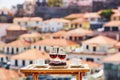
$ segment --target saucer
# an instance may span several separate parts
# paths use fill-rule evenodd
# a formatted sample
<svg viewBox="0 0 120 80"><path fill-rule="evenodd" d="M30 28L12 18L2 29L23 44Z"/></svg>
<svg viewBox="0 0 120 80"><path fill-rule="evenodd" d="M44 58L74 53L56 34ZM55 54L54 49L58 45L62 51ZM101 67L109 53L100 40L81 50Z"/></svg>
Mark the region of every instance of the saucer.
<svg viewBox="0 0 120 80"><path fill-rule="evenodd" d="M84 68L84 65L80 64L70 64L70 68Z"/></svg>

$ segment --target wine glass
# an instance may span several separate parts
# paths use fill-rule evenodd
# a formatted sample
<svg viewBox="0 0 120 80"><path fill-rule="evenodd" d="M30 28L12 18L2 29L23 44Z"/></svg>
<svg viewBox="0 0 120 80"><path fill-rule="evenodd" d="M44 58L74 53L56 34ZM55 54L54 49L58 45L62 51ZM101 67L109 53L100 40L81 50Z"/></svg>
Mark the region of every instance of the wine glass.
<svg viewBox="0 0 120 80"><path fill-rule="evenodd" d="M55 48L53 47L50 48L50 53L49 54L50 58L54 61L57 57L57 53Z"/></svg>
<svg viewBox="0 0 120 80"><path fill-rule="evenodd" d="M58 54L58 58L62 61L64 61L66 57L66 54L64 49L60 49L59 53Z"/></svg>

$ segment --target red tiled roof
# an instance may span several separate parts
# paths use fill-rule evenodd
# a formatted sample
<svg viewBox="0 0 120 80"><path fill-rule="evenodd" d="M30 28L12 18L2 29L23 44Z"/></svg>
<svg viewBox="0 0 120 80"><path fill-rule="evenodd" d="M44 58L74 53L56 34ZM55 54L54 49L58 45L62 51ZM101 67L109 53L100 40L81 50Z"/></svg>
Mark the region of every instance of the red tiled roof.
<svg viewBox="0 0 120 80"><path fill-rule="evenodd" d="M16 55L14 55L10 58L13 59L17 59L20 60L18 59L23 60L32 60L41 59L45 59L45 60L50 58L48 53L43 52L36 49L31 49L26 51L21 53L20 53Z"/></svg>
<svg viewBox="0 0 120 80"><path fill-rule="evenodd" d="M65 36L67 32L65 31L59 31L54 33L53 32L52 36L60 36L58 37L62 36Z"/></svg>
<svg viewBox="0 0 120 80"><path fill-rule="evenodd" d="M78 36L76 35L80 36L81 34L81 36L86 35L93 35L93 32L91 30L87 30L82 28L78 28L78 29L71 30L67 32L67 35L73 35Z"/></svg>
<svg viewBox="0 0 120 80"><path fill-rule="evenodd" d="M5 45L5 46L14 47L23 47L28 46L26 47L30 46L30 44L24 41L18 40L11 42Z"/></svg>
<svg viewBox="0 0 120 80"><path fill-rule="evenodd" d="M0 68L0 80L14 80L12 79L17 80L19 78L19 74L16 72L12 70L8 70L3 68Z"/></svg>
<svg viewBox="0 0 120 80"><path fill-rule="evenodd" d="M21 35L20 38L37 38L41 37L41 34L36 32L32 33L29 33Z"/></svg>
<svg viewBox="0 0 120 80"><path fill-rule="evenodd" d="M66 18L70 19L68 18L74 18L74 19L83 17L85 15L80 13L74 13L76 14L71 14L65 17Z"/></svg>
<svg viewBox="0 0 120 80"><path fill-rule="evenodd" d="M77 23L88 22L88 20L82 18L78 18L76 19L71 21L71 23Z"/></svg>
<svg viewBox="0 0 120 80"><path fill-rule="evenodd" d="M115 46L116 48L120 48L120 43L119 41L116 45L115 43Z"/></svg>
<svg viewBox="0 0 120 80"><path fill-rule="evenodd" d="M94 38L83 41L83 43L94 44L110 44L114 45L119 42L115 40L104 36L99 35L101 36L94 37Z"/></svg>
<svg viewBox="0 0 120 80"><path fill-rule="evenodd" d="M110 27L116 27L116 26L120 27L120 21L109 21L111 22L107 22L104 24L104 28L105 26Z"/></svg>
<svg viewBox="0 0 120 80"><path fill-rule="evenodd" d="M120 64L120 53L116 53L116 54L111 55L103 59L103 62L119 62Z"/></svg>
<svg viewBox="0 0 120 80"><path fill-rule="evenodd" d="M40 45L53 46L65 46L78 45L78 44L72 41L64 39L46 39L39 41L35 43L32 44L35 45Z"/></svg>
<svg viewBox="0 0 120 80"><path fill-rule="evenodd" d="M28 30L26 28L18 25L12 24L10 24L7 28L7 30Z"/></svg>
<svg viewBox="0 0 120 80"><path fill-rule="evenodd" d="M101 16L97 13L93 12L95 13L85 13L84 18L101 18Z"/></svg>

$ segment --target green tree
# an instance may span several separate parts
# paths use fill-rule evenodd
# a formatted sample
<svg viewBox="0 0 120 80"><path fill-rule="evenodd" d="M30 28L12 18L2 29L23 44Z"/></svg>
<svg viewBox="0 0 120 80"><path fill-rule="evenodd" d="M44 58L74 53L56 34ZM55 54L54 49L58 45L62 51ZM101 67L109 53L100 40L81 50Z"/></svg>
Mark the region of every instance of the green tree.
<svg viewBox="0 0 120 80"><path fill-rule="evenodd" d="M100 13L100 16L106 21L110 21L111 16L114 12L113 13L111 9L106 9L104 10Z"/></svg>
<svg viewBox="0 0 120 80"><path fill-rule="evenodd" d="M63 3L62 0L48 0L47 4L49 5L47 6L62 6Z"/></svg>

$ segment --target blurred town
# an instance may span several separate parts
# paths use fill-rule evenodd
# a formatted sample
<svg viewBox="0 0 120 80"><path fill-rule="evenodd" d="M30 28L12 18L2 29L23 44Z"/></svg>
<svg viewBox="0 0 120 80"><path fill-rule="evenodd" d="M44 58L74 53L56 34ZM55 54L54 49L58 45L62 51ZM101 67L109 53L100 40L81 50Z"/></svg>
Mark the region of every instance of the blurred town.
<svg viewBox="0 0 120 80"><path fill-rule="evenodd" d="M18 4L10 9L4 7L0 9L0 76L0 80L32 80L32 76L25 77L25 75L20 72L19 69L26 66L30 64L34 64L36 59L40 59L44 60L46 65L50 60L49 54L51 47L55 49L56 53L59 53L60 48L64 48L67 55L66 61L69 65L73 57L80 59L80 63L86 64L90 67L90 71L83 78L83 80L120 80L120 6L120 0L25 0L23 4ZM74 76L68 75L58 76L60 75L40 75L38 80L75 80Z"/></svg>

